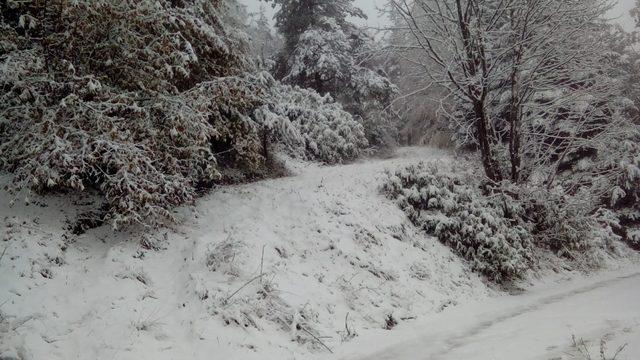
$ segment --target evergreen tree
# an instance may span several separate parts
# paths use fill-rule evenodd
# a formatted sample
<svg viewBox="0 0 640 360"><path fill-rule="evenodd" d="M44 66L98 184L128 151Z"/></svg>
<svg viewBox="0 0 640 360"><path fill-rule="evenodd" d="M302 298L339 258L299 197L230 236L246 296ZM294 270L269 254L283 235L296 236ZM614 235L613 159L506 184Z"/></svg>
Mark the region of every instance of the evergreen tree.
<svg viewBox="0 0 640 360"><path fill-rule="evenodd" d="M258 61L258 66L262 68L269 69L274 67L274 61L277 54L283 46L281 38L276 34L274 32L268 20L264 6L261 6L259 12L250 14L251 20L248 27L248 33L250 44L251 55Z"/></svg>
<svg viewBox="0 0 640 360"><path fill-rule="evenodd" d="M342 104L352 114L360 118L367 130L367 135L372 145L385 145L389 142L384 133L394 129L387 126L389 120L382 111L389 104L396 89L383 73L375 70L369 64L372 40L367 33L351 22L351 18L367 18L361 10L353 5L353 0L271 0L280 7L276 14L276 27L284 38L284 46L278 57L276 67L276 76L288 84L314 89L321 94L329 94Z"/></svg>
<svg viewBox="0 0 640 360"><path fill-rule="evenodd" d="M353 0L272 0L274 7L278 6L279 8L275 16L276 26L279 32L284 38L284 46L280 53L276 73L277 77L283 78L289 75L292 65L289 60L292 54L295 52L301 37L307 30L322 28L328 20L332 20L335 24L336 29L346 35L356 32L356 28L348 19L349 17L366 18L363 12L358 8L353 6Z"/></svg>

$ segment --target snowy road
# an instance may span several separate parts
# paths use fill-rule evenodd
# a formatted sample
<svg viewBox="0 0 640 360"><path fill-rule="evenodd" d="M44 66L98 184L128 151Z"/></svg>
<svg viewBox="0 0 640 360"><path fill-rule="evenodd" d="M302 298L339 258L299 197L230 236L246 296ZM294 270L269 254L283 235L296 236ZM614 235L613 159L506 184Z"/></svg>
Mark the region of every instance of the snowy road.
<svg viewBox="0 0 640 360"><path fill-rule="evenodd" d="M570 346L574 335L591 343L593 357L597 352L600 340L604 336L608 341L609 353L613 353L620 344L628 343L627 347L617 360L636 360L640 358L640 272L611 274L607 277L559 284L518 296L500 298L456 308L433 317L425 322L416 323L404 328L366 340L369 343L351 344L359 349L374 349L368 354L355 350L349 355L344 355L342 359L371 360L528 360L585 359L573 354ZM395 344L376 350L379 344Z"/></svg>

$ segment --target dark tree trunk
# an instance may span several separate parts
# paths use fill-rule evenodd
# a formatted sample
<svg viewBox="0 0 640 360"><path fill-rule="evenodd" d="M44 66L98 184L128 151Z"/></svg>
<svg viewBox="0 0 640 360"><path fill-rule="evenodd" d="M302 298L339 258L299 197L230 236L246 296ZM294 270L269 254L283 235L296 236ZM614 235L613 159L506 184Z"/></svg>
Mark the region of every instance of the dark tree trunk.
<svg viewBox="0 0 640 360"><path fill-rule="evenodd" d="M270 157L269 150L269 132L266 130L264 130L262 136L262 140L263 154L265 161L269 161L269 155Z"/></svg>
<svg viewBox="0 0 640 360"><path fill-rule="evenodd" d="M502 181L503 179L501 172L492 152L491 139L492 136L488 117L482 101L474 101L474 110L476 121L476 127L478 135L478 141L485 173L490 180L497 183Z"/></svg>
<svg viewBox="0 0 640 360"><path fill-rule="evenodd" d="M521 168L522 164L521 155L521 119L520 104L519 100L520 96L518 73L518 67L516 65L513 70L511 76L511 100L509 106L508 121L510 129L509 130L509 148L511 167L511 179L514 183L518 183L521 179ZM520 55L517 56L516 64L520 61Z"/></svg>

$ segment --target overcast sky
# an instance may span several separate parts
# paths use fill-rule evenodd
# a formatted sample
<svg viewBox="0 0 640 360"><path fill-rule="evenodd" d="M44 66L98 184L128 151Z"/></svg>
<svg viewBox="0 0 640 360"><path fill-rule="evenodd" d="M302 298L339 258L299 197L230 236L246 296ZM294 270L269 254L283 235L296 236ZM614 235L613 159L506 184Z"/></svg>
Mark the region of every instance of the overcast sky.
<svg viewBox="0 0 640 360"><path fill-rule="evenodd" d="M380 17L377 8L382 6L387 0L355 0L356 5L365 11L369 18L364 24L374 27L381 27L385 25L386 21L385 19ZM628 30L633 29L634 23L629 14L629 10L633 7L635 0L618 0L619 2L616 8L612 12L610 17L615 18ZM267 5L264 1L256 0L238 0L242 3L246 4L249 12L254 12L258 11L261 5L265 7L270 15L272 17L272 10L269 2Z"/></svg>

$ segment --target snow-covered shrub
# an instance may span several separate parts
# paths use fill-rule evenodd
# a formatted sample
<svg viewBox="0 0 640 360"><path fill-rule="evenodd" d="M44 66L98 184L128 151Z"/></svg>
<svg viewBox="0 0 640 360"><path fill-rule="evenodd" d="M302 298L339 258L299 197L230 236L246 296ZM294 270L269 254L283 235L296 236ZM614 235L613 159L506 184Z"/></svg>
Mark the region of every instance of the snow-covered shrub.
<svg viewBox="0 0 640 360"><path fill-rule="evenodd" d="M274 82L270 85L271 90L266 104L256 112L256 121L266 128L275 130L274 135L280 142L284 143L292 154L300 157L320 160L326 163L338 163L357 158L368 144L364 131L363 126L328 95L322 96L313 90L278 84Z"/></svg>
<svg viewBox="0 0 640 360"><path fill-rule="evenodd" d="M594 251L610 248L615 237L608 229L608 222L598 213L593 213L588 205L588 197L583 195L569 196L560 188L554 189L539 188L537 187L521 188L511 185L510 190L517 195L518 202L524 210L524 215L520 221L527 223L537 247L550 251L558 256L573 260L584 260L584 258L593 258Z"/></svg>
<svg viewBox="0 0 640 360"><path fill-rule="evenodd" d="M508 182L498 185L481 184L463 172L445 173L432 165L419 164L389 174L381 190L390 198L396 200L412 222L450 247L460 256L470 261L474 269L497 281L501 281L517 277L536 264L544 253L551 253L582 267L592 267L600 265L603 254L617 252L621 238L637 236L635 232L626 228L619 211L607 209L592 203L593 196L583 191L570 195L561 187L549 189L535 186L523 187Z"/></svg>
<svg viewBox="0 0 640 360"><path fill-rule="evenodd" d="M172 93L189 88L200 82L225 76L236 75L246 65L245 42L239 31L234 31L234 24L227 11L235 1L181 0L138 1L118 0L87 0L55 2L28 1L10 1L9 11L5 13L5 21L18 32L30 36L44 37L37 43L48 56L46 65L76 76L92 74L102 82L128 90L150 90ZM28 26L24 26L24 18L32 19Z"/></svg>
<svg viewBox="0 0 640 360"><path fill-rule="evenodd" d="M640 248L640 243L635 235L640 226L640 127L621 118L617 123L616 131L608 141L594 142L595 146L590 156L580 160L561 174L559 183L566 189L575 189L576 193L580 192L581 198L590 200L589 210L594 213L610 210L608 223L612 224L613 231L631 245Z"/></svg>
<svg viewBox="0 0 640 360"><path fill-rule="evenodd" d="M637 126L634 140L627 140L619 144L623 147L622 156L612 158L618 161L613 166L616 174L613 188L607 196L609 204L615 212L620 220L622 232L621 233L625 240L635 248L640 249L640 130Z"/></svg>
<svg viewBox="0 0 640 360"><path fill-rule="evenodd" d="M245 42L241 31L233 31L234 21L225 10L235 2L195 0L185 1L94 1L82 0L73 2L11 1L0 13L0 162L0 168L14 174L13 190L97 192L103 199L99 223L107 222L116 227L136 223L152 225L172 216L171 208L194 201L199 189L220 179L222 169L233 168L243 173L251 173L263 167L268 144L265 133L299 150L302 154L328 162L338 162L356 157L366 144L360 125L336 103L313 92L282 86L266 73L248 75L249 65L244 54Z"/></svg>
<svg viewBox="0 0 640 360"><path fill-rule="evenodd" d="M395 199L413 223L435 236L459 255L471 262L473 269L499 282L519 277L528 269L533 258L532 251L532 238L529 231L519 220L523 215L524 209L507 194L502 194L489 197L483 196L479 190L470 185L459 175L442 173L437 167L421 164L416 166L411 166L393 173L389 173L382 190L390 199Z"/></svg>
<svg viewBox="0 0 640 360"><path fill-rule="evenodd" d="M104 86L92 76L60 82L34 64L30 70L37 71L39 82L28 73L11 72L18 80L10 84L11 90L1 96L4 114L11 122L2 129L0 148L0 166L14 173L15 190L29 188L41 192L59 189L82 191L93 188L103 195L109 207L105 219L115 226L131 223L152 223L159 218L171 217L170 208L194 200L198 185L216 180L218 174L215 150L232 151L237 160L252 164L258 161L260 145L252 121L244 113L257 101L244 78L225 78L202 84L177 96L155 94L145 99L141 93L123 92ZM5 66L12 68L10 61L5 59Z"/></svg>
<svg viewBox="0 0 640 360"><path fill-rule="evenodd" d="M230 32L225 22L225 5L218 1L190 1L83 1L67 2L11 1L1 12L0 93L0 168L14 173L14 192L29 188L39 192L56 190L97 191L104 199L106 211L102 219L116 227L130 223L156 224L158 220L171 217L171 208L194 200L198 188L218 178L220 152L226 161L234 165L257 166L261 160L261 147L256 124L249 115L263 102L262 89L256 78L244 75L243 40Z"/></svg>

